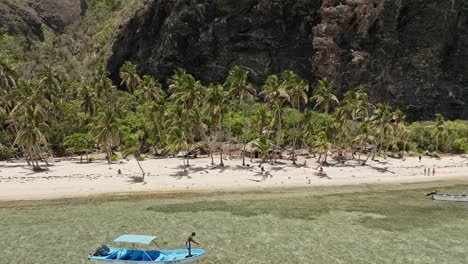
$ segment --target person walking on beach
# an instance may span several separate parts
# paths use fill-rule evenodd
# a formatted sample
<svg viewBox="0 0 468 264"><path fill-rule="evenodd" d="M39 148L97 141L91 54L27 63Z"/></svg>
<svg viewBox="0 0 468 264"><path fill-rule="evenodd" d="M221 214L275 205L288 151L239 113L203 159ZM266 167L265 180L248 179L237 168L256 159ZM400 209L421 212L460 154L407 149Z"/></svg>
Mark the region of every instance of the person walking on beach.
<svg viewBox="0 0 468 264"><path fill-rule="evenodd" d="M191 244L192 242L198 245L200 244L193 239L193 237L197 234L194 232L192 232L187 239L185 243L185 245L188 251L188 256L187 254L186 258L192 257L191 250Z"/></svg>
<svg viewBox="0 0 468 264"><path fill-rule="evenodd" d="M432 171L432 176L436 175L435 174L435 166Z"/></svg>
<svg viewBox="0 0 468 264"><path fill-rule="evenodd" d="M426 167L424 167L424 176L426 176Z"/></svg>
<svg viewBox="0 0 468 264"><path fill-rule="evenodd" d="M421 155L419 155L419 161L420 163L422 158Z"/></svg>

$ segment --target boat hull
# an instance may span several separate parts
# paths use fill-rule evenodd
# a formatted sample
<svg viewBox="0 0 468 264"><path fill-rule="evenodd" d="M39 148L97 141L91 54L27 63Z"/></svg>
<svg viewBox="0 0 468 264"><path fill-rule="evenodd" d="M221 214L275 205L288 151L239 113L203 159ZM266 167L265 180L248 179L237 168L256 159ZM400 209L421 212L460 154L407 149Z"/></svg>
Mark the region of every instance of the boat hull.
<svg viewBox="0 0 468 264"><path fill-rule="evenodd" d="M203 249L192 249L192 257L186 258L187 250L183 249L177 250L138 250L128 249L110 248L110 253L106 256L89 256L88 259L98 264L127 264L152 263L179 264L183 264L196 263L204 256L205 252Z"/></svg>
<svg viewBox="0 0 468 264"><path fill-rule="evenodd" d="M440 201L444 201L461 202L468 202L468 196L466 195L458 195L440 194L433 194L432 197L432 199Z"/></svg>

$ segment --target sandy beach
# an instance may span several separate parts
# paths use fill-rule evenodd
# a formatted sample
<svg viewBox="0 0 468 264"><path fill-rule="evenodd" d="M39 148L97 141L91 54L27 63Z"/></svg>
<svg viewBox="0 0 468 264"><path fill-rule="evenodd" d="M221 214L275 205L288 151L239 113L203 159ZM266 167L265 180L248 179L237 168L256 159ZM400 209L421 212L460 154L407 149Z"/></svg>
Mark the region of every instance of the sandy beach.
<svg viewBox="0 0 468 264"><path fill-rule="evenodd" d="M135 178L141 176L137 162L133 160L124 160L111 164L101 160L90 163L79 164L79 158L49 160L50 166L43 172L33 172L24 161L0 162L0 201L19 200L31 200L82 197L93 195L144 192L169 192L207 190L227 190L284 187L327 186L419 182L425 182L452 179L468 180L468 156L462 155L437 158L423 157L421 163L416 156L403 159L381 158L377 161L369 161L366 166L361 166L355 161L348 161L344 164L332 164L324 168L323 174L319 172L319 167L314 157L299 157L297 166L286 160L279 160L277 164L263 163L264 173L258 165L258 159L252 163L247 159L248 166L242 168L240 159L226 159L224 167L212 166L210 157L191 159L188 173L184 173L181 158L150 159L140 162L147 174L144 184ZM424 174L424 167L431 169L430 176ZM431 175L434 167L436 175ZM120 168L121 174L117 174Z"/></svg>

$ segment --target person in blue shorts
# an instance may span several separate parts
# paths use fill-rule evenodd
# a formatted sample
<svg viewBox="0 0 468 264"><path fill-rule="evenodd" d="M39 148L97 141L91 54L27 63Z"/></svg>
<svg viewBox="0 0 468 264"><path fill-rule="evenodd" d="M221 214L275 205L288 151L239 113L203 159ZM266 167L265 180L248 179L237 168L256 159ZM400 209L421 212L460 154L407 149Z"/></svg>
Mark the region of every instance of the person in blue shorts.
<svg viewBox="0 0 468 264"><path fill-rule="evenodd" d="M186 258L192 257L191 250L191 244L192 242L198 245L200 244L193 239L193 237L197 234L194 232L192 232L189 236L186 242L185 241L185 245L188 251L188 256L187 254Z"/></svg>

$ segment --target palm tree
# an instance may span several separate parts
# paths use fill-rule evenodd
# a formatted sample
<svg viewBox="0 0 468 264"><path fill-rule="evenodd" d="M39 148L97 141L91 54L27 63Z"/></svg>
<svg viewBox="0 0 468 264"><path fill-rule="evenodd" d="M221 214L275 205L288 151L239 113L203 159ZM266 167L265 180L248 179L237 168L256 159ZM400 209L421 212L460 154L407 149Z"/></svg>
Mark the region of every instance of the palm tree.
<svg viewBox="0 0 468 264"><path fill-rule="evenodd" d="M145 75L142 80L139 84L136 90L135 95L140 101L140 102L144 102L149 101L159 102L165 98L165 94L163 90L162 91L162 86L160 82L152 77L147 75Z"/></svg>
<svg viewBox="0 0 468 264"><path fill-rule="evenodd" d="M144 182L145 178L145 173L139 161L141 155L142 141L144 135L143 131L139 131L133 135L128 136L126 139L123 151L123 157L126 158L130 155L131 155L135 158L142 173L142 182Z"/></svg>
<svg viewBox="0 0 468 264"><path fill-rule="evenodd" d="M93 116L97 109L100 104L100 99L99 101L98 96L92 86L87 85L83 86L79 89L79 97L81 101L80 106L81 110L85 113L90 115L88 116Z"/></svg>
<svg viewBox="0 0 468 264"><path fill-rule="evenodd" d="M317 139L314 144L318 149L319 151L319 157L317 161L319 163L326 163L328 154L328 151L331 146L332 145L328 136L326 132L324 131L322 131L318 134ZM323 161L321 161L322 155L324 155L324 157Z"/></svg>
<svg viewBox="0 0 468 264"><path fill-rule="evenodd" d="M264 134L269 134L269 127L271 123L272 119L272 114L270 110L266 104L262 103L255 103L251 108L250 113L249 111L250 123L250 127L252 127L255 132L260 136Z"/></svg>
<svg viewBox="0 0 468 264"><path fill-rule="evenodd" d="M47 109L49 109L49 104L47 100L45 100L44 95L38 85L30 81L23 81L18 84L18 89L15 90L16 106L11 110L10 117L11 124L16 135L14 143L21 147L28 163L32 165L34 170L41 170L37 160L43 160L47 163L47 162L42 155L43 150L47 148L47 140L44 134L49 128L46 122L48 116Z"/></svg>
<svg viewBox="0 0 468 264"><path fill-rule="evenodd" d="M14 68L10 62L7 59L0 57L0 96L4 97L10 90L12 88L17 85L18 76Z"/></svg>
<svg viewBox="0 0 468 264"><path fill-rule="evenodd" d="M217 84L218 85L209 85L205 100L206 106L205 112L211 116L211 125L215 128L216 132L214 138L214 145L218 145L217 144L221 138L221 134L224 117L227 111L227 104L228 94L221 85ZM220 151L220 166L224 166L223 157L223 149L221 146ZM212 154L215 147L213 145L211 148L212 164L214 163Z"/></svg>
<svg viewBox="0 0 468 264"><path fill-rule="evenodd" d="M168 81L169 85L169 92L173 94L171 94L170 98L173 102L183 104L187 110L196 105L200 104L203 98L204 92L205 87L197 80L190 74L189 74L183 69L178 68L171 77Z"/></svg>
<svg viewBox="0 0 468 264"><path fill-rule="evenodd" d="M320 79L318 87L314 90L314 94L311 98L311 100L317 101L315 107L319 107L320 108L328 115L330 107L333 102L334 102L339 105L339 101L337 97L333 94L334 86L333 82L329 82L326 78L321 80Z"/></svg>
<svg viewBox="0 0 468 264"><path fill-rule="evenodd" d="M286 100L289 102L290 98L287 92L284 84L277 75L270 75L267 79L262 91L260 94L265 96L265 101L270 104L271 107L275 113L274 124L278 125L277 126L276 133L276 148L280 147L282 136L282 115L283 105Z"/></svg>
<svg viewBox="0 0 468 264"><path fill-rule="evenodd" d="M189 166L189 145L188 138L190 138L190 129L191 127L189 113L184 107L178 104L169 104L166 109L166 126L168 129L168 135L169 149L173 155L182 150L185 157L183 158L184 172L188 171L187 170L187 166ZM187 164L185 164L185 158L187 158Z"/></svg>
<svg viewBox="0 0 468 264"><path fill-rule="evenodd" d="M261 135L257 140L253 142L253 147L255 151L259 151L261 154L261 160L260 165L267 159L268 155L268 151L270 150L272 143L272 141L268 139L268 137L264 135Z"/></svg>
<svg viewBox="0 0 468 264"><path fill-rule="evenodd" d="M298 75L291 71L284 71L283 74L283 79L285 83L287 93L288 93L292 107L296 109L300 112L301 100L305 105L308 101L307 93L310 87L303 81ZM292 152L293 156L293 164L296 164L296 158L295 151L297 142L299 125L298 127L298 120L294 125L294 132Z"/></svg>
<svg viewBox="0 0 468 264"><path fill-rule="evenodd" d="M444 117L439 113L438 113L434 116L436 116L435 124L432 128L432 136L436 138L436 147L435 152L439 151L438 150L440 141L444 140L447 136L447 130L446 130Z"/></svg>
<svg viewBox="0 0 468 264"><path fill-rule="evenodd" d="M379 103L373 113L370 120L375 128L378 132L378 137L374 148L373 155L374 159L376 152L378 152L382 149L383 143L389 133L391 125L392 116L389 105L383 103Z"/></svg>
<svg viewBox="0 0 468 264"><path fill-rule="evenodd" d="M354 140L358 144L361 146L361 150L359 154L358 160L361 161L361 156L360 158L361 153L366 147L369 143L370 144L374 143L374 139L375 139L373 131L373 129L368 119L366 119L360 124L359 133ZM371 154L369 154L367 158L362 164L364 166L368 160Z"/></svg>
<svg viewBox="0 0 468 264"><path fill-rule="evenodd" d="M114 87L111 80L107 77L111 74L106 70L104 65L98 65L96 68L94 76L93 84L98 98L100 98L105 95L109 93Z"/></svg>
<svg viewBox="0 0 468 264"><path fill-rule="evenodd" d="M103 110L97 117L93 129L91 130L91 134L96 141L103 146L105 150L107 155L107 159L108 163L111 163L111 159L112 147L118 144L120 140L122 132L121 127L121 118L119 110L111 106L106 106Z"/></svg>
<svg viewBox="0 0 468 264"><path fill-rule="evenodd" d="M131 62L127 61L123 65L120 70L120 77L122 80L121 85L125 84L127 88L127 90L132 94L141 81L141 79L137 72L137 66Z"/></svg>
<svg viewBox="0 0 468 264"><path fill-rule="evenodd" d="M53 103L57 102L58 98L62 98L62 93L63 91L61 83L63 78L62 78L60 73L53 66L49 65L44 65L39 72L39 87L43 90L45 98L50 102Z"/></svg>
<svg viewBox="0 0 468 264"><path fill-rule="evenodd" d="M239 100L239 104L243 114L243 129L244 127L243 136L242 166L245 166L245 157L246 135L247 134L246 127L246 117L245 102L253 99L253 96L256 92L253 86L248 82L248 78L249 72L240 66L234 66L230 71L227 77L226 81L225 86L229 91L231 98Z"/></svg>

